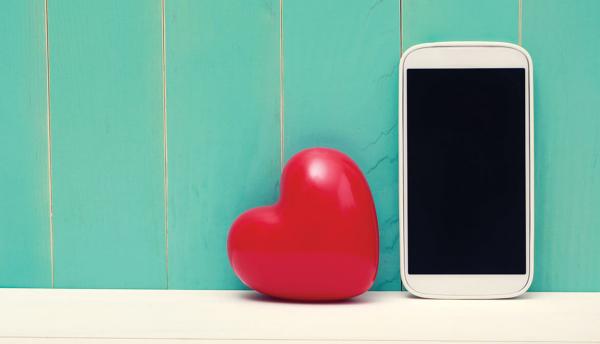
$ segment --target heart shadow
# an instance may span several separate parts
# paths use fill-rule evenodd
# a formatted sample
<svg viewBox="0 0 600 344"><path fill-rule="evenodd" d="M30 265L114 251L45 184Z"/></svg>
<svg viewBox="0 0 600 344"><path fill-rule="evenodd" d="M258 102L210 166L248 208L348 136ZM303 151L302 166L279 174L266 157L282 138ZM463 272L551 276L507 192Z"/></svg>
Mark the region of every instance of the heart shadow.
<svg viewBox="0 0 600 344"><path fill-rule="evenodd" d="M292 300L277 298L256 292L250 292L248 293L243 293L238 296L239 298L244 300L256 302L271 303L289 304L310 305L347 305L368 304L375 303L380 301L377 297L371 294L364 294L350 299L340 300L316 301L308 301Z"/></svg>

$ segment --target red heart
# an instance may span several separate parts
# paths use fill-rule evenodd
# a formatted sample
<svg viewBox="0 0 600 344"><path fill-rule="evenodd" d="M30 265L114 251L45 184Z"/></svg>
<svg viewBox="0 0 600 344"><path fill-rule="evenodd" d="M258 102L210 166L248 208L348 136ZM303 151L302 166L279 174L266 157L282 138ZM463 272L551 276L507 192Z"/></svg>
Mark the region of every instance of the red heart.
<svg viewBox="0 0 600 344"><path fill-rule="evenodd" d="M249 287L265 294L280 298L311 301L338 300L356 296L368 290L373 283L377 273L379 244L378 227L375 208L367 181L355 163L347 156L336 150L323 148L315 148L302 151L289 160L282 174L281 193L279 201L274 205L252 209L242 214L233 224L228 237L228 253L231 264L238 277Z"/></svg>

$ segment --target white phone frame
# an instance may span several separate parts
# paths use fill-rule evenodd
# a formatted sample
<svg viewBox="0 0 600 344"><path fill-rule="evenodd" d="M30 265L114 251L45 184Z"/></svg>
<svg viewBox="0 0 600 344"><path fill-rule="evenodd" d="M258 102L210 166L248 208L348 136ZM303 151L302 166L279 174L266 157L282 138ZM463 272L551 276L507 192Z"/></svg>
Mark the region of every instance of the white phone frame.
<svg viewBox="0 0 600 344"><path fill-rule="evenodd" d="M426 298L455 299L491 299L516 297L527 291L533 281L534 223L534 180L533 83L533 67L530 55L520 46L508 43L494 42L441 42L415 45L406 51L402 56L399 69L399 153L400 233L401 253L400 257L401 277L404 287L414 295ZM522 275L439 275L408 274L408 258L407 249L408 238L406 228L407 214L406 203L407 199L406 152L406 111L407 107L405 77L408 68L525 68L526 98L525 104L526 110L526 168L526 230L527 234L526 245L526 273Z"/></svg>

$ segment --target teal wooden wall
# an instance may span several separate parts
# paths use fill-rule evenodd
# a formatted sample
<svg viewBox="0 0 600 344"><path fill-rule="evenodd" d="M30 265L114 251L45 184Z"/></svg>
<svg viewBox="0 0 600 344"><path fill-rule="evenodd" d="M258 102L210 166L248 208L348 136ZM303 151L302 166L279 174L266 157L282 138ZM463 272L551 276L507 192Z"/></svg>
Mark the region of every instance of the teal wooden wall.
<svg viewBox="0 0 600 344"><path fill-rule="evenodd" d="M63 0L49 0L48 5L48 24L52 169L52 192L54 247L54 286L92 288L162 288L166 286L164 214L162 64L161 2L142 0L108 0L88 2Z"/></svg>
<svg viewBox="0 0 600 344"><path fill-rule="evenodd" d="M26 286L35 287L52 287L52 262L49 199L48 157L47 72L45 22L45 8L43 0L32 1L10 0L3 3L4 8L0 13L0 69L0 285L10 287Z"/></svg>
<svg viewBox="0 0 600 344"><path fill-rule="evenodd" d="M0 13L0 224L0 287L229 289L243 288L227 263L225 241L229 225L242 210L276 201L281 165L302 148L321 145L339 148L352 156L365 173L373 191L380 223L382 261L374 290L400 290L398 234L397 65L402 51L416 43L449 40L498 40L521 44L532 54L535 69L536 191L536 263L533 291L600 291L600 44L600 2L593 0L248 0L147 0L82 2L71 0L6 0Z"/></svg>

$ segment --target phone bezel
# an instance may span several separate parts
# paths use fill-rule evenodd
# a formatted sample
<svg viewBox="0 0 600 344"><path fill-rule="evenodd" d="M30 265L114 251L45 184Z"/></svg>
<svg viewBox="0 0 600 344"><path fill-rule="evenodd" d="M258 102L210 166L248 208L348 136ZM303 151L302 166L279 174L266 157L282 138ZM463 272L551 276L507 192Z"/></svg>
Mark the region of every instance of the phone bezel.
<svg viewBox="0 0 600 344"><path fill-rule="evenodd" d="M407 50L402 56L399 71L399 152L400 156L399 173L400 210L401 276L404 287L414 295L427 298L468 299L510 298L523 294L531 286L533 275L534 201L533 98L533 67L530 55L521 47L510 43L490 42L442 42L416 45ZM405 70L411 68L525 68L526 97L525 106L526 133L527 137L526 144L526 233L526 273L521 275L434 275L408 274L408 264L406 222L407 179L405 171L407 166L406 155L406 102Z"/></svg>

